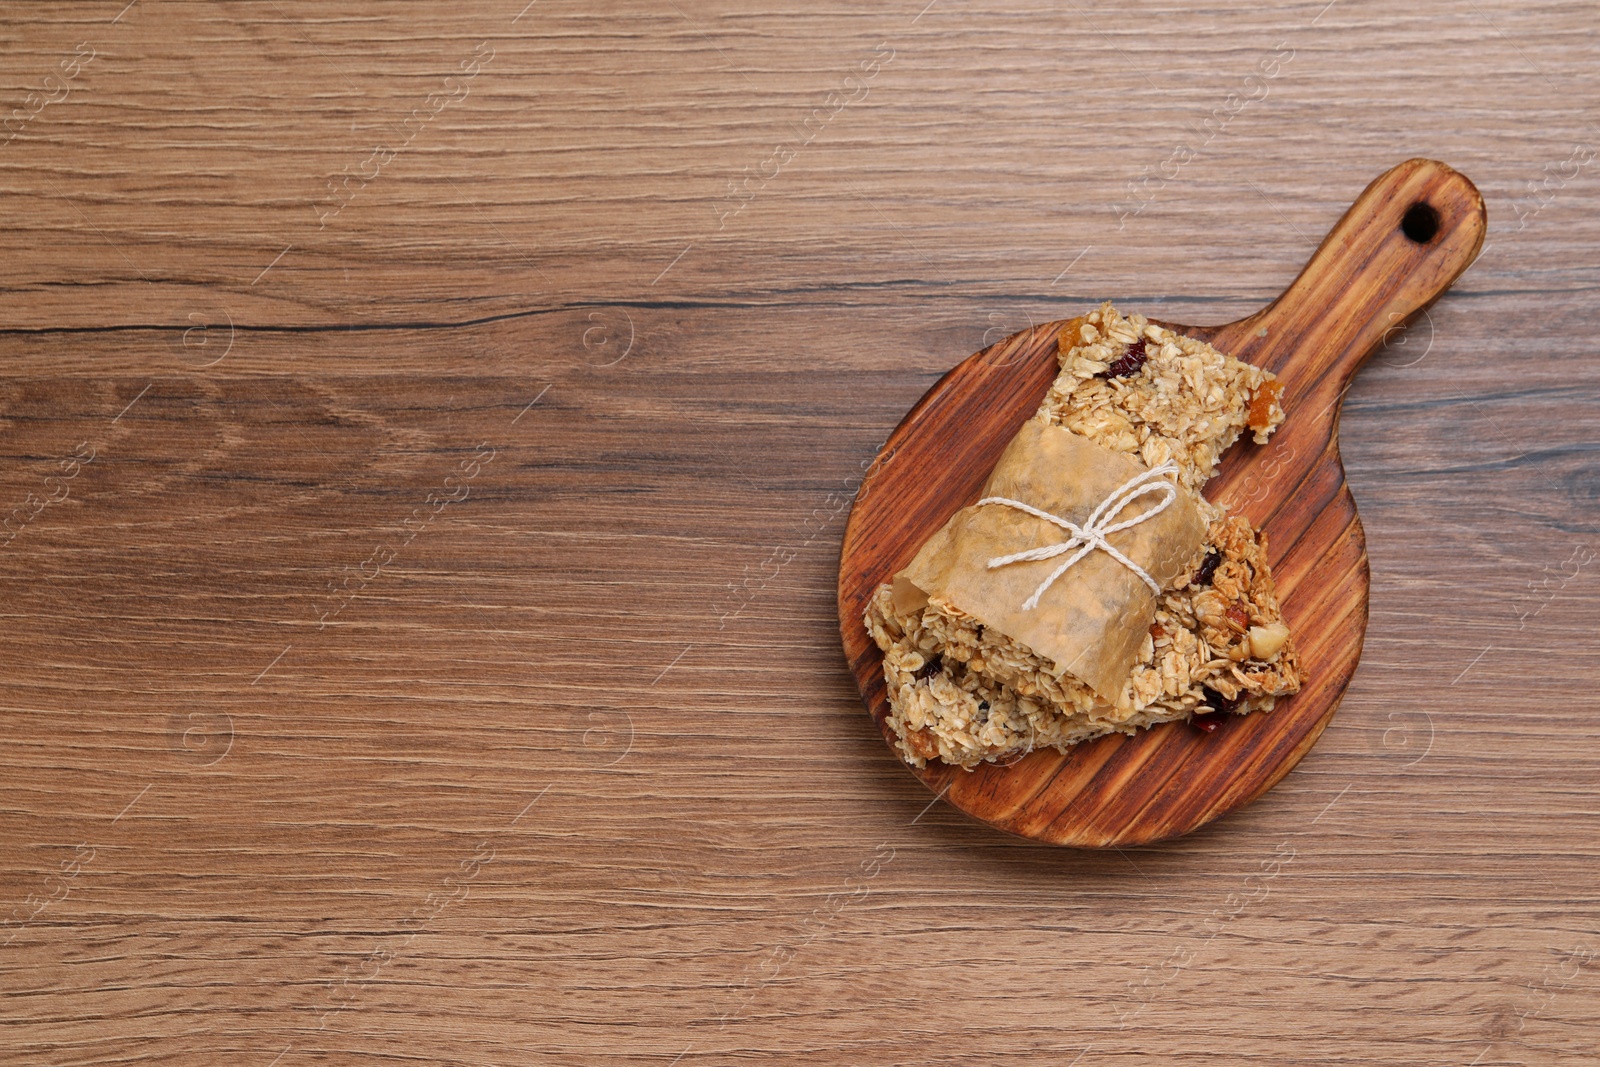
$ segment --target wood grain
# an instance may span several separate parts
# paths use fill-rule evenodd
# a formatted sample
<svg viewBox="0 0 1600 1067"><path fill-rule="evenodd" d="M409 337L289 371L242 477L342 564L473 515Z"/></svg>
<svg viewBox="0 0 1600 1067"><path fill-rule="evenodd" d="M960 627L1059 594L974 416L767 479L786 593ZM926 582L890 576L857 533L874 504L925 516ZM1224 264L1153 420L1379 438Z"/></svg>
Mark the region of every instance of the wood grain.
<svg viewBox="0 0 1600 1067"><path fill-rule="evenodd" d="M1339 456L1336 429L1341 403L1356 369L1466 271L1481 247L1487 224L1483 200L1471 182L1442 163L1418 159L1399 165L1373 181L1331 231L1292 285L1266 308L1240 321L1209 329L1168 323L1180 333L1213 341L1231 355L1275 372L1284 390L1282 405L1295 426L1261 448L1248 443L1234 450L1208 497L1249 518L1265 534L1285 619L1295 634L1307 682L1268 714L1228 719L1210 736L1173 722L1129 736L1111 734L1066 753L1050 750L965 771L935 761L913 772L936 794L970 815L1009 832L1053 844L1098 847L1145 844L1181 835L1256 799L1298 763L1323 732L1356 668L1367 623L1369 575L1365 539ZM882 656L861 621L874 590L902 568L953 513L978 501L991 470L1023 421L1034 414L1058 372L1060 321L1023 331L966 360L938 381L890 435L857 494L842 546L837 598L844 649L869 711L893 749Z"/></svg>
<svg viewBox="0 0 1600 1067"><path fill-rule="evenodd" d="M1600 679L1595 321L1600 215L1593 122L1600 54L1589 7L1573 4L1214 6L982 3L348 3L91 2L0 11L0 119L52 95L0 149L0 517L22 507L0 556L0 1061L37 1065L376 1065L1073 1064L1584 1064L1599 1035L1595 685ZM839 651L834 573L849 503L881 443L929 386L974 350L1113 297L1175 323L1234 321L1277 296L1372 176L1417 155L1449 161L1479 185L1491 219L1483 254L1443 299L1371 359L1345 397L1338 438L1372 557L1371 617L1361 664L1331 725L1292 775L1250 807L1172 843L1068 852L1009 837L931 799L882 746ZM494 58L426 123L413 116L485 41ZM327 188L411 138L324 226ZM96 52L60 93L80 42Z"/></svg>

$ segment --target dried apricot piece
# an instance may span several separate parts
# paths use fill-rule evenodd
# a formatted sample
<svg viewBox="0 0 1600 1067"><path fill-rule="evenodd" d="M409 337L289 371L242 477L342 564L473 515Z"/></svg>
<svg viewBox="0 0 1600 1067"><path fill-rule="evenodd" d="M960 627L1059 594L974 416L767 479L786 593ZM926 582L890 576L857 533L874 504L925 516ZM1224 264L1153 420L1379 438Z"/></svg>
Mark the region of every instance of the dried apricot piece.
<svg viewBox="0 0 1600 1067"><path fill-rule="evenodd" d="M1252 396L1247 415L1248 426L1253 430L1263 430L1272 425L1272 412L1282 393L1282 382L1275 380L1267 380L1259 387Z"/></svg>

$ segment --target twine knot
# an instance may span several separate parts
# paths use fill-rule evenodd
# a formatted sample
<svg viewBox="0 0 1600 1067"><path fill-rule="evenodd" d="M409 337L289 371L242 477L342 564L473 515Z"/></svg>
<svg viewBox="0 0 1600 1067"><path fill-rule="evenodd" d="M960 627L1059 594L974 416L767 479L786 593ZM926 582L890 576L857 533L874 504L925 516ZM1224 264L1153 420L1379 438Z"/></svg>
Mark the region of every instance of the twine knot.
<svg viewBox="0 0 1600 1067"><path fill-rule="evenodd" d="M978 501L977 506L996 504L1015 508L1053 524L1072 535L1067 541L990 559L986 565L991 569L1023 561L1041 561L1072 552L1038 587L1022 606L1023 610L1031 610L1037 606L1043 594L1074 564L1096 549L1102 550L1134 573L1159 597L1161 588L1146 571L1108 542L1108 535L1142 523L1166 510L1177 498L1178 488L1161 476L1178 474L1176 463L1168 462L1132 477L1109 494L1081 525L1010 498L988 497ZM1159 494L1161 499L1133 518L1112 524L1110 520L1136 499L1147 494Z"/></svg>

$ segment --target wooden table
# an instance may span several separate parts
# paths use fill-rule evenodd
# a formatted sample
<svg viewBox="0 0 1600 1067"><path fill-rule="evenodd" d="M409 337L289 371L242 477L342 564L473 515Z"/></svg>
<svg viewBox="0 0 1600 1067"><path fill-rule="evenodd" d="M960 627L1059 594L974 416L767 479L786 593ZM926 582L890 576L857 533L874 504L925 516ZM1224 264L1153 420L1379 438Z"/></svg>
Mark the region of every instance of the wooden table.
<svg viewBox="0 0 1600 1067"><path fill-rule="evenodd" d="M0 426L5 695L0 760L0 1060L26 1065L585 1064L1580 1064L1600 1042L1596 684L1600 684L1600 311L1599 46L1589 5L1307 3L1265 12L1069 3L788 4L757 11L731 3L213 4L98 0L5 11ZM1185 839L1121 853L1056 851L1003 837L932 800L881 743L842 664L833 612L835 555L854 484L897 419L940 373L984 343L1107 297L1171 321L1228 321L1274 296L1372 176L1416 154L1448 161L1476 181L1490 203L1489 247L1452 292L1367 367L1346 399L1343 451L1370 542L1374 591L1365 662L1314 753L1267 798Z"/></svg>

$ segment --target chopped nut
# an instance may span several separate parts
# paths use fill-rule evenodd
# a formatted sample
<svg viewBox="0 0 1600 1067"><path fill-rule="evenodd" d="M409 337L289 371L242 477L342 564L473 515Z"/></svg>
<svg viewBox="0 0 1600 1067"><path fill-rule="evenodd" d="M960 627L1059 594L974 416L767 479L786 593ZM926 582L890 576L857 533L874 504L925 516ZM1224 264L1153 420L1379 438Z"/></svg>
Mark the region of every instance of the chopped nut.
<svg viewBox="0 0 1600 1067"><path fill-rule="evenodd" d="M939 754L937 744L931 732L925 729L914 729L906 731L906 743L924 760L937 758Z"/></svg>
<svg viewBox="0 0 1600 1067"><path fill-rule="evenodd" d="M1249 631L1249 642L1253 658L1264 661L1271 661L1279 654L1289 637L1289 629L1283 622L1274 622L1264 626L1252 626Z"/></svg>

